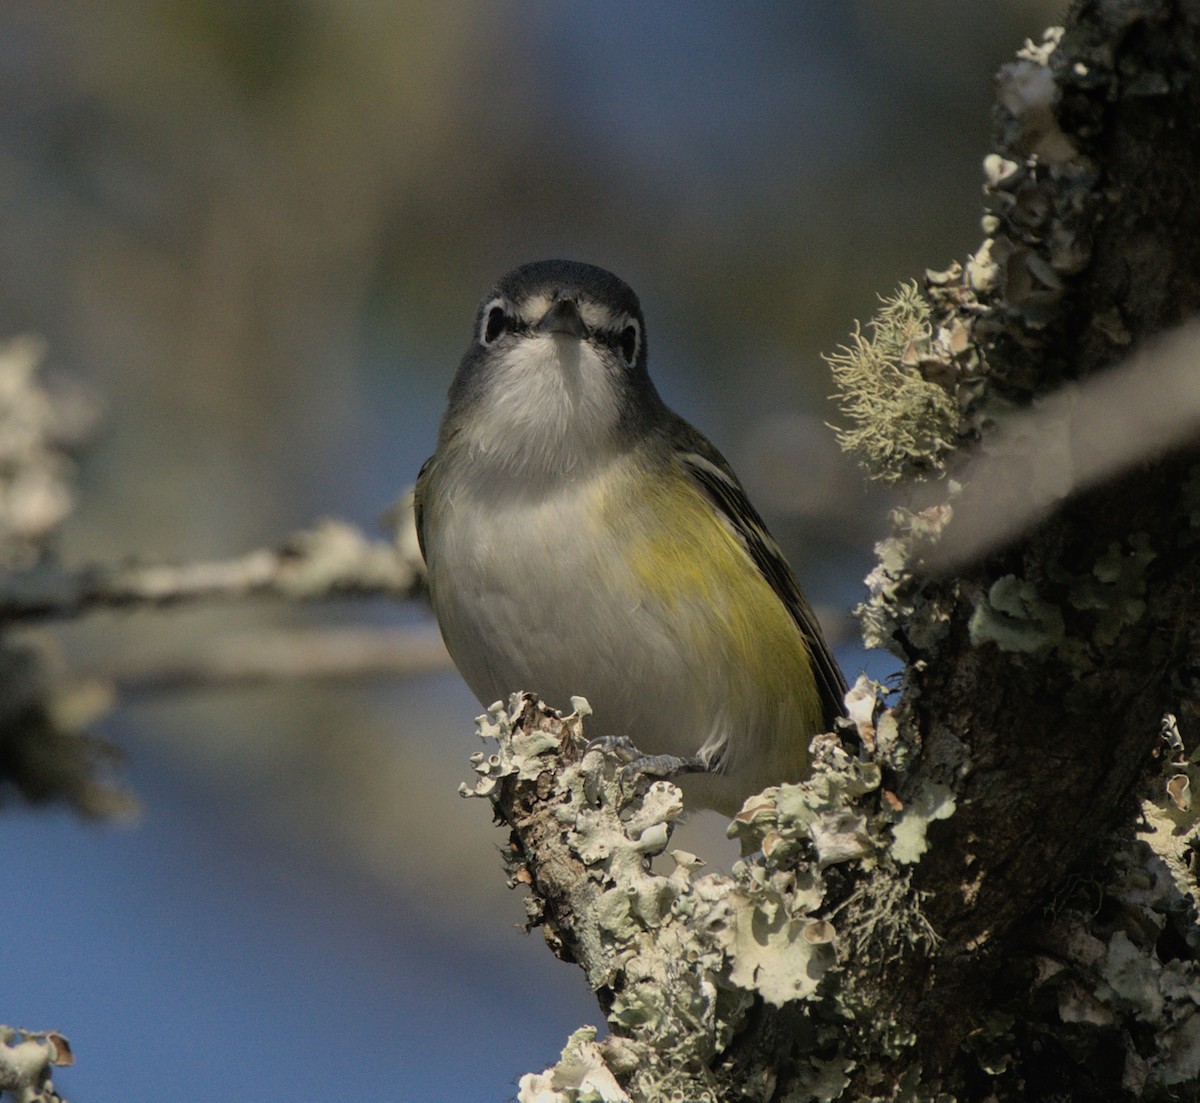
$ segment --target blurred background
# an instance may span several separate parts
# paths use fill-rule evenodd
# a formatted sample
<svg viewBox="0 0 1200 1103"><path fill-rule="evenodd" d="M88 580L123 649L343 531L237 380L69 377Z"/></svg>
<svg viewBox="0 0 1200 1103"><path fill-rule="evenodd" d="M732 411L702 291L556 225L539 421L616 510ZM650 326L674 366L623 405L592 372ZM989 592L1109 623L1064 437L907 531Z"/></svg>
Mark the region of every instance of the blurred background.
<svg viewBox="0 0 1200 1103"><path fill-rule="evenodd" d="M857 601L887 509L833 445L829 374L822 360L896 283L965 257L978 243L980 161L988 147L992 72L1058 14L1058 2L915 0L734 4L606 0L586 5L446 0L8 0L0 13L0 337L35 332L49 342L51 368L81 377L105 405L104 430L80 469L80 507L63 534L66 562L230 557L332 515L371 528L432 449L447 383L470 338L475 305L499 274L526 260L562 255L611 267L639 291L648 320L651 369L666 400L703 428L733 463L803 579L848 674L887 675L894 660L860 652L847 612ZM80 1062L56 1081L71 1101L335 1098L498 1100L515 1096L514 1076L552 1064L571 1029L600 1016L579 972L552 959L504 881L487 804L460 800L478 707L449 668L354 684L297 684L127 695L99 727L122 750L142 814L129 826L86 824L65 812L6 807L0 1022L66 1033ZM248 629L370 625L430 635L429 613L378 601L302 610L272 605L97 616L53 634L75 669L149 671ZM682 843L721 863L721 824L698 816Z"/></svg>

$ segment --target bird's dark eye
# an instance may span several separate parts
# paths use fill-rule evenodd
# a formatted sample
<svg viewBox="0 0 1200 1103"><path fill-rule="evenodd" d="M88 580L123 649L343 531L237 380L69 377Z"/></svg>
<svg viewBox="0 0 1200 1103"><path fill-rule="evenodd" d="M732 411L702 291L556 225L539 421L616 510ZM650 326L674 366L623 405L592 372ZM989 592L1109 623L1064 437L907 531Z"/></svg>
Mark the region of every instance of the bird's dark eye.
<svg viewBox="0 0 1200 1103"><path fill-rule="evenodd" d="M482 341L483 345L489 345L507 331L511 321L502 307L498 305L492 305L487 311L482 334Z"/></svg>
<svg viewBox="0 0 1200 1103"><path fill-rule="evenodd" d="M622 330L618 338L618 347L624 360L628 366L633 366L637 356L639 344L639 330L636 323L631 323Z"/></svg>

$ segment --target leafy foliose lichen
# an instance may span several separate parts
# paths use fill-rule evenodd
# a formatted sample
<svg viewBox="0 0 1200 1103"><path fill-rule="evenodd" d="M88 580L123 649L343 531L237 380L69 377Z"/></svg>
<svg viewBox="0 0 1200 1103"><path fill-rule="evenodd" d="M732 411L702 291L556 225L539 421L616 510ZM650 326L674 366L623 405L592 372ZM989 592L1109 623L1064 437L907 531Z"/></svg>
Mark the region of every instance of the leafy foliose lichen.
<svg viewBox="0 0 1200 1103"><path fill-rule="evenodd" d="M887 853L876 846L882 768L830 733L813 741L811 774L804 782L774 786L746 800L731 829L744 849L729 875L706 870L698 857L666 847L683 811L682 794L670 781L627 772L624 756L584 738L587 702L574 698L575 713L563 717L529 694L515 694L479 720L479 732L496 747L471 759L478 779L463 795L489 798L511 828L509 868L513 883L528 886L542 901L529 915L584 968L593 990L604 993L609 1035L599 1040L591 1029L574 1034L557 1065L521 1080L521 1103L609 1103L629 1099L749 1099L735 1041L746 1029L749 1017L767 1015L798 1031L790 1058L798 1064L789 1099L833 1100L843 1089L855 1060L844 1060L839 1048L856 1021L865 1050L880 1059L894 1057L912 1041L905 1031L879 1029L865 1013L857 988L847 980L845 946L862 941L892 947L898 936L888 923L913 893ZM872 900L848 902L833 923L829 885L874 870ZM879 703L858 710L859 733L883 728L879 687L862 685L859 696ZM885 899L884 886L895 879L902 884Z"/></svg>
<svg viewBox="0 0 1200 1103"><path fill-rule="evenodd" d="M1023 652L1044 658L1064 641L1065 631L1062 613L1057 607L1041 597L1034 585L1013 575L1005 575L994 582L985 597L981 598L974 609L969 625L971 641L976 646L990 642L1007 652Z"/></svg>
<svg viewBox="0 0 1200 1103"><path fill-rule="evenodd" d="M873 478L889 484L905 479L940 473L959 436L962 411L952 392L928 378L927 364L945 361L940 349L945 334L936 332L931 320L931 307L913 282L901 285L892 297L882 299L882 306L867 326L867 333L856 323L851 344L826 357L839 392L834 396L848 425L834 428L841 447L857 458Z"/></svg>

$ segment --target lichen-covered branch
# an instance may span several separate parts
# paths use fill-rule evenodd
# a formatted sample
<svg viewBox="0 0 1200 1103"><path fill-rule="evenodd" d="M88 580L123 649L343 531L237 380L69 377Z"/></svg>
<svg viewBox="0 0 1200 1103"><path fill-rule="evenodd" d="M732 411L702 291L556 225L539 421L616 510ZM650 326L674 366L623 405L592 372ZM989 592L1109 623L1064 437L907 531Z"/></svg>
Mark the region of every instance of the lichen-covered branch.
<svg viewBox="0 0 1200 1103"><path fill-rule="evenodd" d="M14 791L30 801L65 801L86 816L101 817L121 814L131 807L131 798L112 780L114 754L109 746L87 734L88 725L110 705L109 693L98 683L68 675L55 655L35 642L15 639L7 632L0 636L0 801ZM74 507L74 456L89 439L97 418L96 406L79 387L47 380L40 369L44 350L35 339L19 339L0 346L0 567L8 577L21 578L50 561L50 542Z"/></svg>
<svg viewBox="0 0 1200 1103"><path fill-rule="evenodd" d="M863 998L845 967L840 941L857 942L860 958L919 953L937 942L906 885L930 820L945 813L936 796L923 807L883 813L896 831L881 847L873 840L879 829L854 803L881 786L880 767L849 754L835 735L817 741L812 778L803 785L780 785L749 801L733 825L745 856L728 877L707 871L697 856L666 848L684 809L679 789L666 781L628 776L620 757L586 748L586 702L576 699L576 712L565 718L524 693L480 719L480 734L497 745L473 760L481 780L466 794L490 798L511 830L509 870L513 883L527 885L530 925L541 925L555 954L582 966L607 1015L612 1034L598 1044L592 1031L574 1036L558 1068L521 1080L522 1103L579 1098L725 1100L771 1097L771 1079L785 1072L799 1098L831 1098L847 1084L856 1060L845 1048L846 1037L864 1032L856 1020ZM847 893L849 869L887 879L897 890L885 907L874 893L872 924L856 921L866 902ZM903 1048L886 1023L873 1022L869 1029L879 1053ZM661 871L650 860L665 854Z"/></svg>
<svg viewBox="0 0 1200 1103"><path fill-rule="evenodd" d="M68 669L53 648L12 630L38 620L74 618L98 609L154 607L188 602L267 598L308 601L349 596L410 597L422 589L422 569L408 500L400 500L387 522L393 538L373 541L349 523L327 520L274 548L208 563L64 567L54 555L53 539L74 507L74 456L86 443L97 421L96 406L80 388L48 377L40 368L44 350L38 342L24 338L0 347L0 626L0 801L15 792L29 801L63 801L92 818L119 815L130 811L134 800L115 780L115 750L89 734L88 727L114 703L114 691L193 687L219 680L262 680L275 677L347 677L356 669L362 673L442 662L443 651L426 640L341 635L335 641L308 631L291 638L256 639L248 656L246 641L219 640L193 661L134 671L98 670L82 673Z"/></svg>
<svg viewBox="0 0 1200 1103"><path fill-rule="evenodd" d="M1192 0L1091 0L1003 69L997 83L996 144L985 160L985 239L965 264L926 274L924 304L906 288L833 359L851 421L841 434L880 479L907 480L912 500L897 512L860 613L869 643L890 648L907 663L900 694L888 709L878 688L862 683L851 696L852 724L815 742L813 778L750 800L735 823L747 853L731 879L698 872L690 856L657 874L648 863L676 815L668 787L627 798L612 763L571 753L582 718L555 721L525 698L492 719L501 752L477 766L513 837L514 880L532 888L531 914L558 953L583 965L608 1017L609 1039L575 1035L556 1068L522 1082L522 1100L708 1098L726 1100L1200 1099L1200 936L1197 880L1200 701L1200 446L1189 332L1156 353L1150 344L1200 309L1200 4Z"/></svg>
<svg viewBox="0 0 1200 1103"><path fill-rule="evenodd" d="M226 560L180 564L127 564L114 567L90 566L75 571L54 565L0 575L0 618L70 617L101 608L128 608L253 597L277 597L293 600L315 600L343 596L412 596L422 582L418 556L409 555L394 541L372 540L350 523L328 519L306 532L297 534L276 549L261 549Z"/></svg>
<svg viewBox="0 0 1200 1103"><path fill-rule="evenodd" d="M33 1032L0 1025L0 1093L8 1094L15 1103L65 1103L51 1079L53 1068L73 1065L74 1060L68 1041L58 1032Z"/></svg>

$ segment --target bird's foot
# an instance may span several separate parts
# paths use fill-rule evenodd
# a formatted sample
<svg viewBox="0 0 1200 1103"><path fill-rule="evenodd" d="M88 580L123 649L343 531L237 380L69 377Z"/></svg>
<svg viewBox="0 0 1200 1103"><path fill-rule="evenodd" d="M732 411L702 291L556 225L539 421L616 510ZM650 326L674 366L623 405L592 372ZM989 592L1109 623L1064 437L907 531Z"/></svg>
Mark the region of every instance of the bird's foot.
<svg viewBox="0 0 1200 1103"><path fill-rule="evenodd" d="M710 771L711 765L698 756L686 757L665 754L655 755L643 754L627 736L604 736L589 741L584 750L584 754L594 751L610 754L622 761L621 780L624 785L631 784L642 777L673 779L683 774Z"/></svg>
<svg viewBox="0 0 1200 1103"><path fill-rule="evenodd" d="M644 756L627 736L602 736L589 740L586 744L583 752L584 756L594 751L612 755L626 762L632 762Z"/></svg>
<svg viewBox="0 0 1200 1103"><path fill-rule="evenodd" d="M640 755L622 767L621 780L623 785L629 785L644 777L659 778L671 780L688 773L707 772L710 768L699 756L685 757L670 755Z"/></svg>

